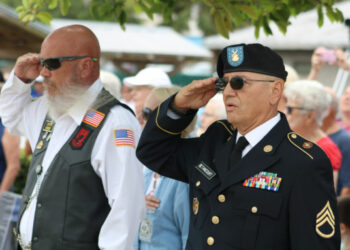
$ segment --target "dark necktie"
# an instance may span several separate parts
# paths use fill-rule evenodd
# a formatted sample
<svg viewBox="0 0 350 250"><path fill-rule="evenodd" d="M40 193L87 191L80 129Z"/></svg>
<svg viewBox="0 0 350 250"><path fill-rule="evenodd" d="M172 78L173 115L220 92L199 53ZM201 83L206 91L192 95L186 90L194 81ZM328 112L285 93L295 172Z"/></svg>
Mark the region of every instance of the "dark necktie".
<svg viewBox="0 0 350 250"><path fill-rule="evenodd" d="M230 158L230 169L234 168L234 165L236 165L238 161L242 158L242 152L246 147L249 143L244 136L241 136L238 140L231 153Z"/></svg>

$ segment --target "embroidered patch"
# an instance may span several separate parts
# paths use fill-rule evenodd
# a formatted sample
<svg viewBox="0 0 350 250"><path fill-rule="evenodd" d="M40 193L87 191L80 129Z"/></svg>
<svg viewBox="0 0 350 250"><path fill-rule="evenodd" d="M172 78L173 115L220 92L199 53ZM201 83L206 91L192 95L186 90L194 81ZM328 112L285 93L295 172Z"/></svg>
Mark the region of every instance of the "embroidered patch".
<svg viewBox="0 0 350 250"><path fill-rule="evenodd" d="M94 127L98 127L104 118L105 116L106 115L102 113L95 110L89 110L85 116L83 120L83 122L90 125Z"/></svg>
<svg viewBox="0 0 350 250"><path fill-rule="evenodd" d="M135 144L134 131L127 129L114 129L113 132L114 132L114 136L115 144L117 147L120 146L130 146L135 148Z"/></svg>
<svg viewBox="0 0 350 250"><path fill-rule="evenodd" d="M84 145L86 142L92 131L92 130L89 129L84 127L81 127L79 131L76 134L70 143L70 144L73 149L81 149Z"/></svg>
<svg viewBox="0 0 350 250"><path fill-rule="evenodd" d="M242 64L244 59L244 57L243 46L234 46L236 47L231 47L227 48L227 58L228 62L231 66L236 67Z"/></svg>
<svg viewBox="0 0 350 250"><path fill-rule="evenodd" d="M334 235L335 231L335 218L331 207L329 202L328 200L326 204L323 208L317 215L316 218L316 225L315 229L318 235L324 238L330 238Z"/></svg>
<svg viewBox="0 0 350 250"><path fill-rule="evenodd" d="M200 163L196 166L195 167L198 171L202 173L208 180L211 180L216 174L214 170L213 170L203 162Z"/></svg>
<svg viewBox="0 0 350 250"><path fill-rule="evenodd" d="M281 183L282 179L281 177L278 177L276 173L271 173L262 171L258 174L257 174L252 177L248 178L243 182L243 186L246 187L251 187L255 188L268 190L273 191L278 191Z"/></svg>
<svg viewBox="0 0 350 250"><path fill-rule="evenodd" d="M194 215L197 215L199 208L199 203L198 198L194 197L193 200L193 211Z"/></svg>
<svg viewBox="0 0 350 250"><path fill-rule="evenodd" d="M144 218L141 223L140 225L139 238L139 239L143 241L150 242L152 234L153 229L152 226L152 221L150 219L146 218Z"/></svg>

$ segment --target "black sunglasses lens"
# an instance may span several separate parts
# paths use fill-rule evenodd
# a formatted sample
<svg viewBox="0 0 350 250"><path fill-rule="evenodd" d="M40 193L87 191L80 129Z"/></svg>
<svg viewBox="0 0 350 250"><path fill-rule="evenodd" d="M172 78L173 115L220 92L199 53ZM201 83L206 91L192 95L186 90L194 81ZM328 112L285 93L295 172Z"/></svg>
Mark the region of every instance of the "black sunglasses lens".
<svg viewBox="0 0 350 250"><path fill-rule="evenodd" d="M237 76L230 79L230 85L232 89L238 90L242 88L244 84L244 79L240 77Z"/></svg>
<svg viewBox="0 0 350 250"><path fill-rule="evenodd" d="M288 106L286 106L286 108L287 114L291 114L292 111L292 107Z"/></svg>
<svg viewBox="0 0 350 250"><path fill-rule="evenodd" d="M42 60L42 66L43 66L50 70L54 70L58 69L61 65L60 61L58 60L60 59L53 58L50 58Z"/></svg>
<svg viewBox="0 0 350 250"><path fill-rule="evenodd" d="M152 111L150 108L143 108L142 113L142 115L143 119L147 121L149 118Z"/></svg>

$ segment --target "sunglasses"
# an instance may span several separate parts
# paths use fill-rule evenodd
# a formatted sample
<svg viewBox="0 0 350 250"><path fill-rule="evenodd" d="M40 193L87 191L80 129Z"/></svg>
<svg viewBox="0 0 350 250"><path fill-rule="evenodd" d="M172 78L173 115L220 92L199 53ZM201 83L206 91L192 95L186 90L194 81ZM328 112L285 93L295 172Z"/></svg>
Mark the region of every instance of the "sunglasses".
<svg viewBox="0 0 350 250"><path fill-rule="evenodd" d="M46 67L49 71L55 70L61 67L61 62L64 61L71 61L84 58L91 58L94 62L98 61L98 58L94 57L84 56L75 56L71 57L56 57L48 58L44 59L40 58L40 62L42 66L42 67Z"/></svg>
<svg viewBox="0 0 350 250"><path fill-rule="evenodd" d="M297 107L285 105L287 106L285 106L287 113L288 114L290 115L292 113L293 109L306 110L311 110L311 109L303 107Z"/></svg>
<svg viewBox="0 0 350 250"><path fill-rule="evenodd" d="M153 111L149 108L145 107L142 109L142 118L146 121L148 120L152 112Z"/></svg>
<svg viewBox="0 0 350 250"><path fill-rule="evenodd" d="M276 80L269 80L253 79L249 79L243 78L239 76L234 76L236 77L232 77L229 82L232 89L237 90L242 89L245 83L249 81L250 82L273 82ZM225 88L228 82L226 79L222 78L218 78L215 83L215 87L217 91L223 91Z"/></svg>

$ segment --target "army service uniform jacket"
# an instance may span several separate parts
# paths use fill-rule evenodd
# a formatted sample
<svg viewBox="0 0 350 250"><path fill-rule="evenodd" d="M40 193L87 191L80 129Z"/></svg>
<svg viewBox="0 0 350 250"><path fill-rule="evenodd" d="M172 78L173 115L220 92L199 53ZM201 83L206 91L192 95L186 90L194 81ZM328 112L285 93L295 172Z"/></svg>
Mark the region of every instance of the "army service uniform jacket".
<svg viewBox="0 0 350 250"><path fill-rule="evenodd" d="M195 110L178 119L172 119L167 114L172 97L165 101L152 114L142 134L137 150L137 156L147 167L165 176L189 183L191 211L190 228L186 249L197 250L205 249L230 250L246 249L257 250L307 250L340 249L340 236L331 164L325 153L316 145L308 141L291 131L285 116L281 113L281 119L264 138L245 155L237 164L237 170L230 169L229 156L234 145L236 132L231 130L230 125L227 121L216 121L200 138L180 139L180 133L193 119Z"/></svg>

